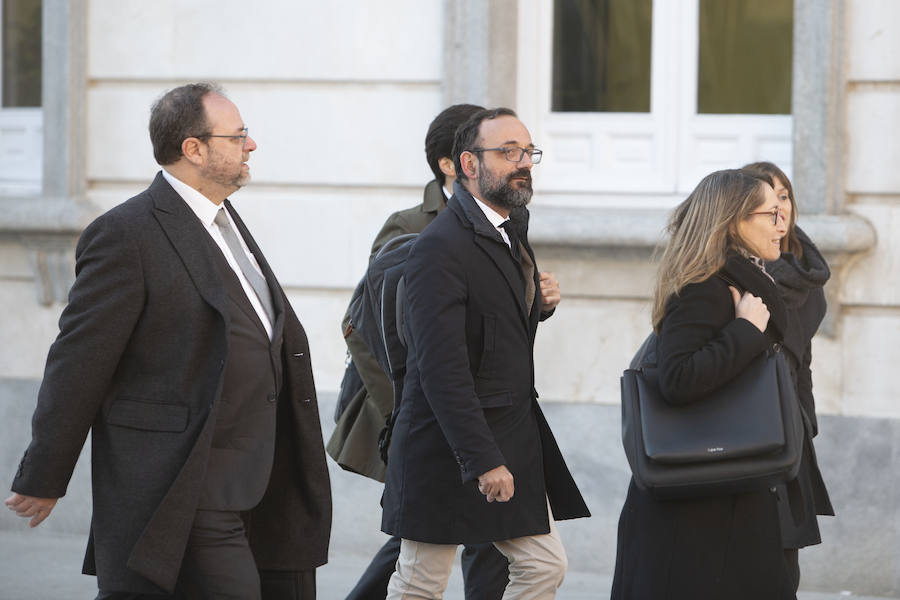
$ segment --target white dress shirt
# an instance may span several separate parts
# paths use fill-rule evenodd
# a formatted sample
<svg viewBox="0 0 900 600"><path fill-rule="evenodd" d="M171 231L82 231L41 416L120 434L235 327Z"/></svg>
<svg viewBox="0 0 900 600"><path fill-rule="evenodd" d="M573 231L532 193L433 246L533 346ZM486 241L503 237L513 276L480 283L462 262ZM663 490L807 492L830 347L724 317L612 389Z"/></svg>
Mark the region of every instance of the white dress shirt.
<svg viewBox="0 0 900 600"><path fill-rule="evenodd" d="M504 217L473 195L473 198L478 206L483 212L490 223L497 229L507 246L511 248L511 243L505 229L500 226L510 219Z"/></svg>
<svg viewBox="0 0 900 600"><path fill-rule="evenodd" d="M261 321L271 341L272 335L272 325L255 292L245 277L214 220L220 208L224 210L224 204L216 205L204 195L175 177L164 169L161 170L164 177L195 214L222 252L227 262L237 277L247 297ZM228 218L244 252L257 272L263 275L258 263L246 244L227 210L224 211Z"/></svg>

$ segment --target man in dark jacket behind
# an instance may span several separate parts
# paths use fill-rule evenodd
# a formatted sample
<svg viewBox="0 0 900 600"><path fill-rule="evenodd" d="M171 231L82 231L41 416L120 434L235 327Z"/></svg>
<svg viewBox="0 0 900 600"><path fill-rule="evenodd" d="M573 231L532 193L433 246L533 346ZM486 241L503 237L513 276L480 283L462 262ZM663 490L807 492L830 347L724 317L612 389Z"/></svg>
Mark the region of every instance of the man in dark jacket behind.
<svg viewBox="0 0 900 600"><path fill-rule="evenodd" d="M76 250L76 279L60 321L60 332L50 350L33 420L32 440L17 470L6 505L35 526L47 517L65 491L89 429L92 434L93 517L83 572L98 575L99 599L220 598L224 599L315 598L315 568L326 562L331 521L331 496L306 335L269 265L227 197L249 181L248 155L256 148L236 106L211 84L190 84L168 91L151 108L150 133L156 160L163 168L149 188L96 219L82 234Z"/></svg>
<svg viewBox="0 0 900 600"><path fill-rule="evenodd" d="M447 584L457 544L492 543L508 558L510 578L504 598L553 599L566 571L567 559L553 520L590 515L538 404L534 384L533 342L539 320L550 315L560 300L558 284L552 274L539 272L527 236L528 211L524 208L531 198L531 166L541 159L526 128L509 108L478 111L456 131L453 151L457 180L447 208L417 238L405 267L409 353L403 394L390 448L383 506L382 530L402 538L400 557L388 588L388 599L440 597Z"/></svg>

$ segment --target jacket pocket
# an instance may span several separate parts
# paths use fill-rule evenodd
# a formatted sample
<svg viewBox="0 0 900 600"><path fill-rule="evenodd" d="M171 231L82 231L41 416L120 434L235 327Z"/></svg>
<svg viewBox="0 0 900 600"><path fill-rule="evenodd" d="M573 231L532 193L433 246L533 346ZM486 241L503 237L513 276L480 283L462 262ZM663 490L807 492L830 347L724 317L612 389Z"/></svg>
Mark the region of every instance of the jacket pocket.
<svg viewBox="0 0 900 600"><path fill-rule="evenodd" d="M501 392L497 393L494 393L478 396L482 408L494 408L510 406L512 405L512 396L510 392Z"/></svg>
<svg viewBox="0 0 900 600"><path fill-rule="evenodd" d="M489 378L493 375L496 359L495 354L496 336L497 320L495 315L483 315L482 340L482 351L481 358L476 376L483 378Z"/></svg>
<svg viewBox="0 0 900 600"><path fill-rule="evenodd" d="M141 430L167 432L183 432L187 427L189 416L189 410L187 406L176 404L166 404L149 401L126 399L118 399L112 404L106 418L108 424L121 426Z"/></svg>

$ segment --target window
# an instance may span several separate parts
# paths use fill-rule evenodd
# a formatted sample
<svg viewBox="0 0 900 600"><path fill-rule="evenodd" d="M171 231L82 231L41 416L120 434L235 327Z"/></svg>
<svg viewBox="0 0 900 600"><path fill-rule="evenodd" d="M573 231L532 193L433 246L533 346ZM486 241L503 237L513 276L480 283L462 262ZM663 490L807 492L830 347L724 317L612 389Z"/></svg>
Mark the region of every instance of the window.
<svg viewBox="0 0 900 600"><path fill-rule="evenodd" d="M2 68L0 79L0 193L39 193L42 171L42 114L41 110L42 60L42 4L40 0L0 0L0 61Z"/></svg>
<svg viewBox="0 0 900 600"><path fill-rule="evenodd" d="M792 0L701 0L699 15L699 63L697 112L701 114L790 114L792 74Z"/></svg>
<svg viewBox="0 0 900 600"><path fill-rule="evenodd" d="M553 36L553 110L561 112L650 112L650 69L652 0L556 0Z"/></svg>
<svg viewBox="0 0 900 600"><path fill-rule="evenodd" d="M790 175L792 159L790 106L792 61L793 0L520 0L518 93L520 113L532 129L532 136L546 152L540 176L543 203L669 207L709 172L758 160L774 161Z"/></svg>

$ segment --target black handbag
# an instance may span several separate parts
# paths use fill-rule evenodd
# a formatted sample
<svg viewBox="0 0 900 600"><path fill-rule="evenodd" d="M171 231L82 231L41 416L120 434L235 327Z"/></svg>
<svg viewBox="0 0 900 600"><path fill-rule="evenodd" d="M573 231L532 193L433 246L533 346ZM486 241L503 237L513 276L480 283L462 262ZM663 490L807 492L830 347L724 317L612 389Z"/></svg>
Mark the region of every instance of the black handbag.
<svg viewBox="0 0 900 600"><path fill-rule="evenodd" d="M656 335L652 332L621 379L622 436L624 448L636 485L659 498L688 498L762 490L795 478L799 470L804 433L800 409L789 370L780 346L776 345L758 356L741 374L706 397L685 405L669 405L659 390L656 360Z"/></svg>

